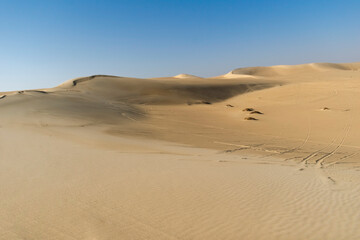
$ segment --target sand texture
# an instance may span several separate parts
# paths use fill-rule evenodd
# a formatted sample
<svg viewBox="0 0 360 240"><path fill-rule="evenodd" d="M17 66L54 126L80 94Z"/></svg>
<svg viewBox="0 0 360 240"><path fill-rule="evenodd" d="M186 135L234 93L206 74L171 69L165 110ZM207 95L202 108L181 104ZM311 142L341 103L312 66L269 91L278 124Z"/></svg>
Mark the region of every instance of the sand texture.
<svg viewBox="0 0 360 240"><path fill-rule="evenodd" d="M318 63L305 65L240 68L221 76L206 78L183 74L172 77L144 79L99 75L69 80L56 87L47 89L0 92L0 239L222 239L277 240L360 239L360 101L360 63L336 64Z"/></svg>

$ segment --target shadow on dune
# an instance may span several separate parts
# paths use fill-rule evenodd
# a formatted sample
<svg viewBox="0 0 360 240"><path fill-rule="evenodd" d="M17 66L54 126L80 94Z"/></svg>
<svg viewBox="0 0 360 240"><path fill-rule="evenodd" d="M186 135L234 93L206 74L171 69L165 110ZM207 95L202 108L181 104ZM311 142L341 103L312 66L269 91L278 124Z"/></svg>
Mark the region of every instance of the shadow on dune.
<svg viewBox="0 0 360 240"><path fill-rule="evenodd" d="M220 102L238 95L248 92L276 86L274 83L240 83L236 81L229 82L209 81L205 80L200 82L171 82L142 79L125 78L100 75L69 81L63 85L46 91L36 90L21 91L21 94L15 92L8 95L0 103L0 109L3 114L10 122L12 118L20 119L26 119L27 122L45 123L45 125L50 125L65 119L72 119L81 125L86 124L118 124L124 122L135 122L146 118L146 111L139 105L149 105L210 104Z"/></svg>
<svg viewBox="0 0 360 240"><path fill-rule="evenodd" d="M0 102L0 111L2 115L1 123L6 124L14 124L14 123L26 125L53 126L79 126L103 124L118 124L126 122L140 120L145 117L145 112L138 107L132 104L128 104L120 102L111 102L99 99L95 99L84 94L78 93L68 93L58 92L46 94L38 94L32 91L26 91L22 94L11 95Z"/></svg>
<svg viewBox="0 0 360 240"><path fill-rule="evenodd" d="M213 103L220 102L244 93L272 87L278 84L273 82L251 83L238 82L234 80L230 82L224 82L211 80L211 81L205 79L200 82L187 82L181 81L175 82L161 81L157 81L146 79L139 79L115 77L111 76L99 75L75 80L66 87L69 89L76 89L81 92L86 93L89 97L116 102L120 102L130 104L157 105L163 105L184 104L196 102L204 102ZM72 83L76 81L76 85Z"/></svg>
<svg viewBox="0 0 360 240"><path fill-rule="evenodd" d="M275 86L272 84L218 84L216 85L203 85L195 86L197 85L179 86L174 86L168 89L168 94L163 94L167 97L170 97L167 95L176 96L174 99L167 99L173 104L181 104L186 102L201 101L205 103L215 103L224 101L235 96L249 92L263 89ZM155 98L152 103L155 104L164 104L164 101L158 101L157 103Z"/></svg>

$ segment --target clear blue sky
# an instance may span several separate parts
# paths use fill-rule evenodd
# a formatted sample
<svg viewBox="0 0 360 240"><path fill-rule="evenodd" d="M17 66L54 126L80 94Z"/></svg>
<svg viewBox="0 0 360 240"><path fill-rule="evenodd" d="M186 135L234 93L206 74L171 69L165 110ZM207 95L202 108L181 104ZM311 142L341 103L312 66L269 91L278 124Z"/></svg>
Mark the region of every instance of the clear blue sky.
<svg viewBox="0 0 360 240"><path fill-rule="evenodd" d="M103 74L138 77L172 76L181 73L186 73L204 76L211 76L223 74L235 68L249 66L263 66L281 64L295 64L313 62L347 62L360 61L360 1L356 0L275 0L137 0L0 0L0 90L24 89L56 86L68 79L95 74Z"/></svg>

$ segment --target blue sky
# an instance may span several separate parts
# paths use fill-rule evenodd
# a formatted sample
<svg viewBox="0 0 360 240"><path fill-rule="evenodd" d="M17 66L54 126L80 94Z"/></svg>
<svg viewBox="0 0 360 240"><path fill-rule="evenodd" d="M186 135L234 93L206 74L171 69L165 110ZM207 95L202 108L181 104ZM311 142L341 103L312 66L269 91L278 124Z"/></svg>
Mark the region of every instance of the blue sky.
<svg viewBox="0 0 360 240"><path fill-rule="evenodd" d="M170 76L182 73L187 73L202 76L213 76L223 74L235 68L250 66L263 66L281 64L296 64L314 62L349 62L360 61L360 0L305 0L301 1L289 0L245 0L241 1L225 0L117 0L0 0L0 91L48 87L55 86L71 78L96 74L104 74L137 77L149 77Z"/></svg>

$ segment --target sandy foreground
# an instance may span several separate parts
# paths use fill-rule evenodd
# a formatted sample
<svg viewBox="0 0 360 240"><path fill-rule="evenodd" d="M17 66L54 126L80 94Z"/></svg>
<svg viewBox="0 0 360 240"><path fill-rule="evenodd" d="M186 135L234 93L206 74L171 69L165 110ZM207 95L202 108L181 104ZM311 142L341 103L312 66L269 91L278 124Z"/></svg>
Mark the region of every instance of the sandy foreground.
<svg viewBox="0 0 360 240"><path fill-rule="evenodd" d="M169 78L138 79L98 75L70 80L54 88L0 93L0 239L287 239L360 239L360 106L360 63L340 64L323 64L263 67L237 69L225 75L206 79L184 74Z"/></svg>

